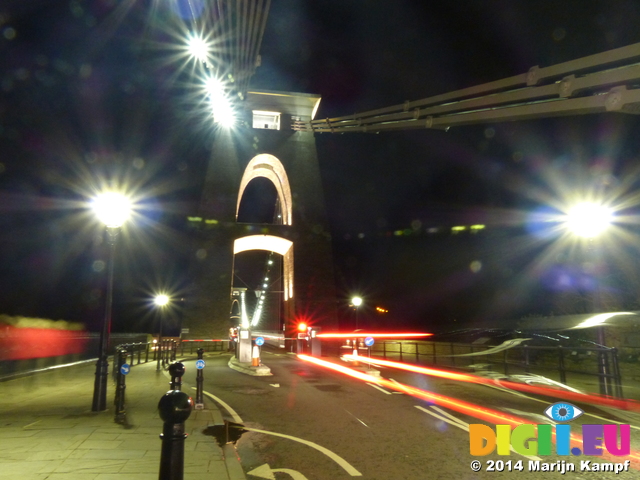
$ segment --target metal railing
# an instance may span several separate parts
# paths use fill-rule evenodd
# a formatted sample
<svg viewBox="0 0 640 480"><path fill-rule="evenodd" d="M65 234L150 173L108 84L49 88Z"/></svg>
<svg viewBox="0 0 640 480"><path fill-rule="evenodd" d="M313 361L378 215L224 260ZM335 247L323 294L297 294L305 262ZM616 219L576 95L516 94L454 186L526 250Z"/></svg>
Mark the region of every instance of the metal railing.
<svg viewBox="0 0 640 480"><path fill-rule="evenodd" d="M185 339L180 341L180 354L184 355L186 350L190 354L198 353L197 350L201 348L206 352L221 351L228 351L230 341L221 339Z"/></svg>
<svg viewBox="0 0 640 480"><path fill-rule="evenodd" d="M623 396L621 375L617 349L613 348L518 345L495 353L487 354L482 353L492 347L479 345L447 342L407 341L382 341L371 346L371 355L395 360L469 370L487 370L506 375L539 373L557 377L561 383L567 384L568 374L592 377L602 381L604 376L612 385L614 394L619 397ZM599 355L603 355L607 365L606 373L598 373L597 359Z"/></svg>

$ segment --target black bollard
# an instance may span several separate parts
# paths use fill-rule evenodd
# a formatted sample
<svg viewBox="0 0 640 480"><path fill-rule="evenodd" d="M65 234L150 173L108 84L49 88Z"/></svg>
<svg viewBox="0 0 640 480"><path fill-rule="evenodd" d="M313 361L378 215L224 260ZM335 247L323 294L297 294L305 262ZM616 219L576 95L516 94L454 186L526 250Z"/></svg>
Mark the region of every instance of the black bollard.
<svg viewBox="0 0 640 480"><path fill-rule="evenodd" d="M164 421L163 428L163 432L160 437L162 441L159 480L183 480L184 460L184 442L187 436L185 432L184 422L188 419L193 408L193 400L185 393L178 390L173 390L166 393L160 400L158 406L160 417Z"/></svg>
<svg viewBox="0 0 640 480"><path fill-rule="evenodd" d="M203 368L197 368L196 383L196 393L195 408L198 410L204 409L203 396L203 381L204 383L203 374ZM203 360L204 349L200 347L197 351L198 356L198 360Z"/></svg>
<svg viewBox="0 0 640 480"><path fill-rule="evenodd" d="M126 417L125 407L126 373L123 373L123 365L126 364L128 353L126 349L120 349L118 353L115 398L114 402L115 408L115 423L123 423Z"/></svg>
<svg viewBox="0 0 640 480"><path fill-rule="evenodd" d="M169 372L171 376L171 390L181 390L182 382L181 378L185 372L185 366L180 362L173 362L169 367Z"/></svg>

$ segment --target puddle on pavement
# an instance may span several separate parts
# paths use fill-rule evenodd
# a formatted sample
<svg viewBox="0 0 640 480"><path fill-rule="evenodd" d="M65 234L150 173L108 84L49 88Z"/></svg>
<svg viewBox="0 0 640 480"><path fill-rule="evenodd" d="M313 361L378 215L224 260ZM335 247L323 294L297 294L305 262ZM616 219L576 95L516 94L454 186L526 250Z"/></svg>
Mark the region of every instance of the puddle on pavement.
<svg viewBox="0 0 640 480"><path fill-rule="evenodd" d="M234 444L240 439L241 435L248 431L243 429L243 425L237 423L225 421L225 424L210 426L203 430L203 434L211 436L215 438L219 446L223 446L230 443Z"/></svg>

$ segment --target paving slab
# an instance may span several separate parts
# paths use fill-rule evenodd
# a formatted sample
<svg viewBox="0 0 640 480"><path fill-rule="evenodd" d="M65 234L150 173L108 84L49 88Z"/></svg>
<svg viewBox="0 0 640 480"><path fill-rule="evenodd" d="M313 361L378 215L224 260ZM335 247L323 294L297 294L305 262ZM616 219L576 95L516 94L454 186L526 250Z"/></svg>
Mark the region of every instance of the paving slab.
<svg viewBox="0 0 640 480"><path fill-rule="evenodd" d="M95 366L93 361L2 381L0 389L0 441L3 446L3 454L0 458L0 479L46 480L154 480L158 478L160 465L162 421L158 412L158 401L169 389L170 378L164 370L156 371L156 362L134 365L127 377L126 400L126 414L123 423L116 423L113 397L115 389L109 376L107 411L91 412ZM223 416L214 402L206 397L204 410L194 410L185 423L185 430L189 435L185 441L184 472L188 480L236 480L245 478L232 446L219 447L214 437L202 433L208 426L222 422ZM196 392L190 388L183 388L192 398Z"/></svg>

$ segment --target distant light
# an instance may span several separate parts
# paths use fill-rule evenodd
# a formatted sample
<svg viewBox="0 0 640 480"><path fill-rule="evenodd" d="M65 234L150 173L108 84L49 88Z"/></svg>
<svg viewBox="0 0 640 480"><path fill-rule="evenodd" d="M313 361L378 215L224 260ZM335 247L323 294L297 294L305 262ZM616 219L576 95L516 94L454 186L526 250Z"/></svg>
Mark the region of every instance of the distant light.
<svg viewBox="0 0 640 480"><path fill-rule="evenodd" d="M353 306L358 307L362 305L363 301L364 300L360 297L356 296L351 299L351 302Z"/></svg>
<svg viewBox="0 0 640 480"><path fill-rule="evenodd" d="M377 312L382 313L388 313L388 309L387 309L377 306L376 309Z"/></svg>
<svg viewBox="0 0 640 480"><path fill-rule="evenodd" d="M613 215L611 209L599 204L586 202L577 205L568 212L566 219L567 228L576 235L586 238L594 238L604 231L611 223L613 219Z"/></svg>
<svg viewBox="0 0 640 480"><path fill-rule="evenodd" d="M223 126L228 127L235 125L236 117L232 104L227 96L225 85L220 79L210 76L205 82L204 88L207 96L209 97L211 109L215 122Z"/></svg>
<svg viewBox="0 0 640 480"><path fill-rule="evenodd" d="M263 286L263 288L267 288L268 286L268 284L264 283Z"/></svg>
<svg viewBox="0 0 640 480"><path fill-rule="evenodd" d="M154 297L154 302L157 306L161 306L161 307L165 306L169 303L170 299L166 294L159 294Z"/></svg>
<svg viewBox="0 0 640 480"><path fill-rule="evenodd" d="M455 233L462 231L465 231L467 227L465 226L455 226L451 228L452 232Z"/></svg>
<svg viewBox="0 0 640 480"><path fill-rule="evenodd" d="M92 203L92 207L98 218L102 222L108 227L119 227L131 216L131 202L125 195L115 192L104 192L95 197Z"/></svg>
<svg viewBox="0 0 640 480"><path fill-rule="evenodd" d="M595 326L604 324L610 318L620 315L636 315L632 312L612 312L608 313L604 313L595 315L588 318L576 326L571 328L576 329L588 328Z"/></svg>
<svg viewBox="0 0 640 480"><path fill-rule="evenodd" d="M201 37L197 36L190 36L187 43L187 51L191 56L199 61L206 63L208 59L209 50L209 46L208 42Z"/></svg>
<svg viewBox="0 0 640 480"><path fill-rule="evenodd" d="M479 224L475 224L477 225L471 225L470 228L472 232L477 232L477 231L485 229L485 225Z"/></svg>
<svg viewBox="0 0 640 480"><path fill-rule="evenodd" d="M302 322L297 325L298 332L305 332L307 331L307 327L306 323Z"/></svg>

